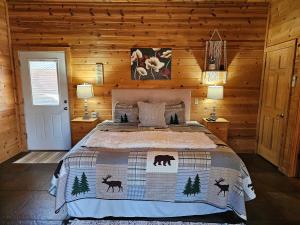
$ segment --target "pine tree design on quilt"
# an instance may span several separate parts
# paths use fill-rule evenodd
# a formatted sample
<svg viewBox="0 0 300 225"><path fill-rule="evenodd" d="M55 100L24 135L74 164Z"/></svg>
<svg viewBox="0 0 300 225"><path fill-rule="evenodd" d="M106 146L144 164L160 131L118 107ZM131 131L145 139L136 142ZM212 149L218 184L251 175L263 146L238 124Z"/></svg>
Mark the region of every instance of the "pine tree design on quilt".
<svg viewBox="0 0 300 225"><path fill-rule="evenodd" d="M77 196L80 192L80 185L79 180L77 176L75 176L72 188L72 192L71 193L74 197L74 195Z"/></svg>
<svg viewBox="0 0 300 225"><path fill-rule="evenodd" d="M125 116L121 115L121 120L120 118L121 123L128 123L128 117L126 113L123 115Z"/></svg>
<svg viewBox="0 0 300 225"><path fill-rule="evenodd" d="M79 194L89 192L90 190L88 182L87 177L84 172L83 172L81 176L81 180L79 183L79 180L77 176L75 176L72 188L72 190L71 194L76 196Z"/></svg>
<svg viewBox="0 0 300 225"><path fill-rule="evenodd" d="M80 184L81 188L81 191L84 193L88 192L89 190L90 192L89 185L87 179L87 177L83 171L81 178L81 186Z"/></svg>
<svg viewBox="0 0 300 225"><path fill-rule="evenodd" d="M179 123L178 116L175 112L174 119L172 115L171 114L170 120L170 124L177 124L178 126Z"/></svg>
<svg viewBox="0 0 300 225"><path fill-rule="evenodd" d="M125 112L124 118L124 122L127 123L128 123L128 118L126 113Z"/></svg>
<svg viewBox="0 0 300 225"><path fill-rule="evenodd" d="M174 124L179 124L179 122L177 114L175 112Z"/></svg>
<svg viewBox="0 0 300 225"><path fill-rule="evenodd" d="M185 186L185 190L184 188L183 194L184 194L188 196L192 194L192 181L190 177L189 177Z"/></svg>
<svg viewBox="0 0 300 225"><path fill-rule="evenodd" d="M199 175L197 174L194 179L194 183L192 183L192 181L191 177L189 177L185 186L185 188L183 192L183 194L187 195L188 196L193 194L195 197L195 195L200 193L201 191L201 187Z"/></svg>
<svg viewBox="0 0 300 225"><path fill-rule="evenodd" d="M170 124L173 124L174 123L173 116L171 114L170 120Z"/></svg>
<svg viewBox="0 0 300 225"><path fill-rule="evenodd" d="M197 194L198 194L202 191L200 190L201 188L199 175L197 174L194 180L193 187L192 185L193 193L191 193L195 195L194 196Z"/></svg>

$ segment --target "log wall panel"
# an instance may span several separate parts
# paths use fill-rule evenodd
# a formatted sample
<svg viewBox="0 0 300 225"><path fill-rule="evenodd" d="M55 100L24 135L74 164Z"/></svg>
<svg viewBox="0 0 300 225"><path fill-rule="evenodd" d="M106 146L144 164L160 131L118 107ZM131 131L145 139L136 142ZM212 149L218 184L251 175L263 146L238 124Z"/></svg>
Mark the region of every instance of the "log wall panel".
<svg viewBox="0 0 300 225"><path fill-rule="evenodd" d="M15 98L14 95L14 84L12 67L10 41L10 37L8 25L7 10L6 3L4 0L0 0L0 128L1 126L0 135L0 163L8 159L16 154L20 151L19 144L19 135L17 122Z"/></svg>
<svg viewBox="0 0 300 225"><path fill-rule="evenodd" d="M85 82L95 83L95 77L96 63L104 63L104 86L94 86L95 97L89 101L89 109L98 111L102 119L111 119L111 89L116 88L192 88L192 103L196 97L200 100L198 105L192 105L191 114L192 119L201 121L202 117L207 116L213 105L217 106L218 115L231 121L229 133L229 143L239 152L253 152L255 148L255 138L260 84L267 13L267 4L256 1L249 3L245 1L238 3L227 2L221 4L190 2L136 3L69 3L65 1L63 4L48 0L41 3L33 1L9 1L9 12L12 36L12 41L14 49L25 46L69 46L71 50L72 80L70 84L70 96L74 101L74 105L71 110L73 116L80 116L83 112L83 101L76 99L76 85ZM225 87L225 100L214 101L205 99L207 88L201 84L201 70L203 63L205 42L216 27L228 42L229 72L228 81ZM173 47L172 74L172 81L132 81L130 74L130 51L131 47Z"/></svg>

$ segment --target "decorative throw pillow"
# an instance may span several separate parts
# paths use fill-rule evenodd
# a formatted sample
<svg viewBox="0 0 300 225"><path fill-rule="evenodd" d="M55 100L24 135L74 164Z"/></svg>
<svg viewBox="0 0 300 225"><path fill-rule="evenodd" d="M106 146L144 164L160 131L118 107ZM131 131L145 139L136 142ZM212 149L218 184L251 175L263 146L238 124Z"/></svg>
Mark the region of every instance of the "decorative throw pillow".
<svg viewBox="0 0 300 225"><path fill-rule="evenodd" d="M113 121L117 123L123 123L134 122L138 122L138 109L137 105L133 105L124 103L119 103L119 102L115 105L114 112Z"/></svg>
<svg viewBox="0 0 300 225"><path fill-rule="evenodd" d="M152 103L138 102L140 126L167 127L165 120L164 114L165 112L165 103Z"/></svg>
<svg viewBox="0 0 300 225"><path fill-rule="evenodd" d="M167 104L165 108L165 120L167 124L180 124L185 123L185 106L184 102L179 102L181 103L173 104Z"/></svg>

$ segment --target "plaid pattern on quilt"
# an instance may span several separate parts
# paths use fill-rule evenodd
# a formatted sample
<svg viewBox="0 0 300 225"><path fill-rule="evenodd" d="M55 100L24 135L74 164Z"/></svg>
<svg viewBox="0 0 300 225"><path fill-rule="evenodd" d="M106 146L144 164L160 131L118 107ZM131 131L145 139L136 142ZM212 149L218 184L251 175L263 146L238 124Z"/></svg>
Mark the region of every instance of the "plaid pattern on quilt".
<svg viewBox="0 0 300 225"><path fill-rule="evenodd" d="M57 187L56 202L56 209L60 208L66 202L87 198L147 201L156 201L206 203L219 208L226 208L231 209L241 217L246 218L245 206L244 202L255 198L253 187L249 174L244 164L236 154L223 142L218 139L205 128L200 125L181 125L168 128L168 130L191 132L204 132L219 146L215 149L120 149L89 148L78 146L65 156L59 176ZM119 126L113 123L104 123L96 128L108 131L132 132L140 129L134 125L125 125Z"/></svg>

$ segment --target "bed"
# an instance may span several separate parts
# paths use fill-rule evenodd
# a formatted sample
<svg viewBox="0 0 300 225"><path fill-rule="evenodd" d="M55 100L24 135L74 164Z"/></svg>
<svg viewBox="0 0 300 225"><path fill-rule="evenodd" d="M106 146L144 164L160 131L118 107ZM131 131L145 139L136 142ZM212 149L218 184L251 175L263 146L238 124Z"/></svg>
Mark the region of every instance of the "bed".
<svg viewBox="0 0 300 225"><path fill-rule="evenodd" d="M195 121L190 121L191 91L182 89L162 90L140 90L112 90L112 100L113 114L117 103L122 101L132 105L138 101L163 102L182 101L185 106L184 116L186 122L179 124L170 124L166 127L142 127L134 122L127 123L121 122L105 121L101 123L68 152L55 171L49 192L56 197L56 212L67 206L68 216L81 218L88 217L92 218L115 217L175 217L212 214L232 211L243 220L247 219L246 215L245 202L255 198L253 186L248 172L243 162L228 145L212 134L207 128Z"/></svg>

